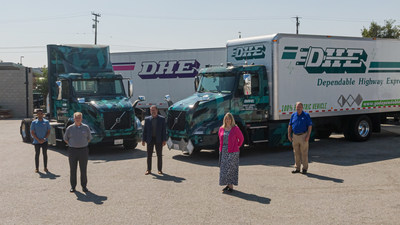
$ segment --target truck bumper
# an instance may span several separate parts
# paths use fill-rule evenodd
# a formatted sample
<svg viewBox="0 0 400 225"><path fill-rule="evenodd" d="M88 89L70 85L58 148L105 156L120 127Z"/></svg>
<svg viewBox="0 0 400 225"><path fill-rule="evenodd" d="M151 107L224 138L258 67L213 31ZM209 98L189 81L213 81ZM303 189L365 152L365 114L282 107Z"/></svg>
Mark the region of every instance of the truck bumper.
<svg viewBox="0 0 400 225"><path fill-rule="evenodd" d="M218 149L219 145L218 136L217 134L210 134L206 135L194 135L189 138L172 137L174 138L169 137L167 143L169 149L181 150L185 153L192 154L192 152L196 149Z"/></svg>
<svg viewBox="0 0 400 225"><path fill-rule="evenodd" d="M182 137L180 140L173 140L170 136L167 141L167 145L169 149L181 150L181 151L185 153L192 154L193 150L194 150L194 146L190 139L187 143Z"/></svg>
<svg viewBox="0 0 400 225"><path fill-rule="evenodd" d="M96 143L98 144L105 145L110 145L108 146L115 145L122 145L126 142L131 141L138 141L138 139L134 137L130 136L115 136L113 137L107 137L102 139L101 142Z"/></svg>

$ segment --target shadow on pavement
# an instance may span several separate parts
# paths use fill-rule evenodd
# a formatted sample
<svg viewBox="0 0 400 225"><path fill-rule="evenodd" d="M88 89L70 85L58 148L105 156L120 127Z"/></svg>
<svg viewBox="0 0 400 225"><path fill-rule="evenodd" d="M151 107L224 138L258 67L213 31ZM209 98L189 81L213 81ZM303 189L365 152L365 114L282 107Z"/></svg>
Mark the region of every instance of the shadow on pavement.
<svg viewBox="0 0 400 225"><path fill-rule="evenodd" d="M288 167L292 166L294 160L292 150L288 151L289 148L285 147L286 148L272 148L274 149L266 148L247 148L241 152L240 157L240 166L255 165L270 165ZM182 154L173 156L172 158L179 161L212 167L218 167L219 153L215 151L205 150L207 151L202 151L190 156Z"/></svg>
<svg viewBox="0 0 400 225"><path fill-rule="evenodd" d="M258 196L254 194L250 194L246 193L236 190L235 190L231 193L227 192L223 192L224 194L229 195L240 198L245 200L257 202L263 204L270 204L271 200L270 198L269 198Z"/></svg>
<svg viewBox="0 0 400 225"><path fill-rule="evenodd" d="M172 181L176 183L180 183L185 180L187 179L184 178L175 176L164 173L161 175L151 173L153 174L151 174L154 178L152 179L156 179L166 181Z"/></svg>
<svg viewBox="0 0 400 225"><path fill-rule="evenodd" d="M340 138L334 137L327 139L317 141L310 144L309 157L309 161L343 166L350 166L393 159L400 158L400 149L398 149L399 135L388 131L382 130L382 133L373 133L369 141L363 142L354 142L346 141L344 137Z"/></svg>
<svg viewBox="0 0 400 225"><path fill-rule="evenodd" d="M58 177L60 177L60 175L58 175L54 174L49 171L50 172L43 173L39 171L38 173L40 177L40 178L55 179Z"/></svg>
<svg viewBox="0 0 400 225"><path fill-rule="evenodd" d="M100 196L95 194L90 191L84 194L80 192L76 191L74 192L77 197L77 200L84 202L93 202L95 204L100 205L104 203L107 199L107 197L105 196Z"/></svg>
<svg viewBox="0 0 400 225"><path fill-rule="evenodd" d="M400 135L383 129L381 133L373 133L369 141L363 142L352 142L345 140L344 135L334 135L327 139L316 139L316 141L310 143L309 154L309 163L315 162L343 166L350 166L393 159L400 158L400 149L397 147L400 140ZM240 157L240 166L253 165L277 166L284 167L293 167L294 161L293 151L290 147L274 148L270 148L263 146L258 146L255 148L249 148L242 151ZM174 155L173 159L184 162L213 167L218 167L218 153L207 151L201 151L192 156L182 155Z"/></svg>
<svg viewBox="0 0 400 225"><path fill-rule="evenodd" d="M102 162L94 162L97 163L107 162L114 161L128 160L132 159L145 158L147 157L147 152L139 149L129 150L127 150L122 147L105 147L101 148L98 148L92 152L92 149L89 156L89 160L99 160Z"/></svg>
<svg viewBox="0 0 400 225"><path fill-rule="evenodd" d="M343 183L344 181L343 179L333 178L321 175L310 173L309 172L305 175L308 177L317 179L322 180L331 181L337 183Z"/></svg>
<svg viewBox="0 0 400 225"><path fill-rule="evenodd" d="M147 157L147 152L143 151L139 149L132 149L128 150L124 148L121 146L97 146L93 147L90 147L89 160L89 161L93 160L98 161L93 163L102 163L106 162L115 161L135 159ZM60 148L53 146L49 146L49 148L48 149L59 153L67 157L68 157L68 149L66 148Z"/></svg>

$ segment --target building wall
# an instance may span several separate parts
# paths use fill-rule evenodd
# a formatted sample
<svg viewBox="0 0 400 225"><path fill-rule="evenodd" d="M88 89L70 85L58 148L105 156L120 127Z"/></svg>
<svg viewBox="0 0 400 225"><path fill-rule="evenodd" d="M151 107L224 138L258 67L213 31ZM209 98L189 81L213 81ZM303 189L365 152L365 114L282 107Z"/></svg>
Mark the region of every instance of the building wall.
<svg viewBox="0 0 400 225"><path fill-rule="evenodd" d="M0 63L0 105L2 109L7 109L11 110L13 118L18 118L33 117L33 76L32 69L28 67L28 97L27 99L26 86L26 75L25 73L26 67L17 64L11 63ZM28 101L28 116L26 112L27 100Z"/></svg>

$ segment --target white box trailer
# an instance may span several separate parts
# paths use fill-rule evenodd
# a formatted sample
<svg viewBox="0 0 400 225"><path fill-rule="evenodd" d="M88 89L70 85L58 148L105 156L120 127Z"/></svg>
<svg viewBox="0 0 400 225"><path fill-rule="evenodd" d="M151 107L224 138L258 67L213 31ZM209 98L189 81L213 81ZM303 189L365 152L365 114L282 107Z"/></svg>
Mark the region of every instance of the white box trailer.
<svg viewBox="0 0 400 225"><path fill-rule="evenodd" d="M400 110L400 54L400 40L385 39L327 36L284 34L274 34L265 36L232 40L227 42L227 61L237 66L247 64L262 65L266 67L270 97L270 107L269 114L271 120L282 120L289 119L292 113L296 111L295 104L298 100L304 103L304 109L314 118L328 118L317 121L321 123L336 123L344 119L338 120L336 116L355 115L344 123L350 123L350 120L358 120L360 116L367 115L374 125L374 130L379 131L378 125L389 115L397 115ZM350 128L342 128L346 135L346 129L356 129L349 124Z"/></svg>
<svg viewBox="0 0 400 225"><path fill-rule="evenodd" d="M236 65L243 65L246 59L248 64L265 65L267 70L271 99L271 118L275 120L289 119L291 113L295 112L295 101L302 101L304 105L304 110L310 113L312 117L325 117L349 114L357 114L387 112L396 112L400 110L400 55L396 53L400 51L400 40L343 37L281 34L228 41L227 47L228 55L228 61Z"/></svg>
<svg viewBox="0 0 400 225"><path fill-rule="evenodd" d="M219 48L188 49L176 50L151 51L139 52L125 52L111 53L111 59L115 73L120 73L124 78L133 80L134 94L132 99L136 99L139 96L145 96L146 100L138 104L136 108L147 109L152 105L157 105L162 114L169 107L164 96L169 95L174 103L195 92L194 87L194 78L198 73L199 69L208 65L220 65L226 63L226 47Z"/></svg>

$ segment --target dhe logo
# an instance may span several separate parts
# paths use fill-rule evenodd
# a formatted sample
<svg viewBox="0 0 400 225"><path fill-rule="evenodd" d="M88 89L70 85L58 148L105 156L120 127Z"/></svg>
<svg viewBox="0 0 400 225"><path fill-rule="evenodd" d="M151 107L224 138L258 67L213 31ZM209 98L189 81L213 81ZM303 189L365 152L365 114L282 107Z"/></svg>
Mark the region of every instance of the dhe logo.
<svg viewBox="0 0 400 225"><path fill-rule="evenodd" d="M156 62L152 61L142 62L142 70L137 74L143 79L154 79L158 78L162 79L171 78L178 78L176 77L183 78L194 77L198 74L198 70L200 67L200 63L196 60L179 60L181 61L173 60L168 61L164 61Z"/></svg>
<svg viewBox="0 0 400 225"><path fill-rule="evenodd" d="M258 45L250 46L243 46L234 48L231 56L235 58L237 60L244 60L255 59L264 58L265 56L265 46L262 44Z"/></svg>
<svg viewBox="0 0 400 225"><path fill-rule="evenodd" d="M308 73L346 73L365 73L366 69L366 65L365 64L368 56L364 49L348 48L349 49L341 48L328 48L324 49L320 47L301 48L299 53L297 47L286 46L284 51L282 55L282 59L301 59L296 61L296 65L302 65ZM299 55L297 56L297 52Z"/></svg>

